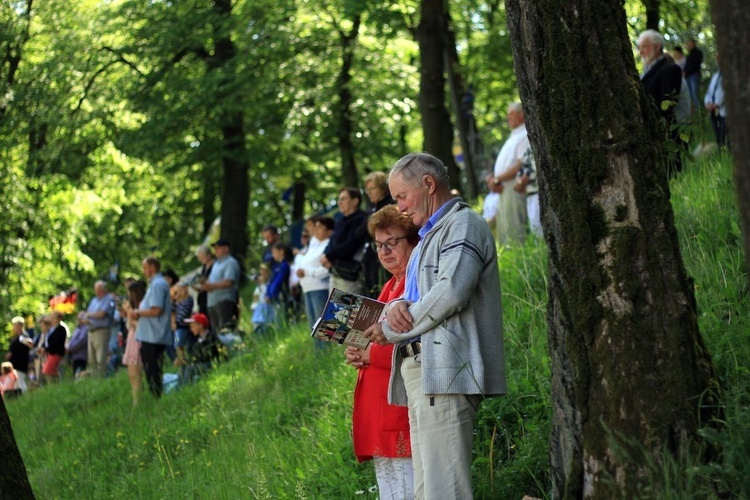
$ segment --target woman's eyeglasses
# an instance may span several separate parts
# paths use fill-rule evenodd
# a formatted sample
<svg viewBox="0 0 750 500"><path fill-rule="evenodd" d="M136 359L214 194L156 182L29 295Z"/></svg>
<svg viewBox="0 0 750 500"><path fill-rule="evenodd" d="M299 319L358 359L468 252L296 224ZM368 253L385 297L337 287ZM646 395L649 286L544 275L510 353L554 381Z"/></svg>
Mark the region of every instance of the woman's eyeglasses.
<svg viewBox="0 0 750 500"><path fill-rule="evenodd" d="M398 244L399 241L408 237L403 235L403 237L391 238L383 242L374 241L370 243L370 246L375 253L380 252L384 248L390 251L394 250Z"/></svg>

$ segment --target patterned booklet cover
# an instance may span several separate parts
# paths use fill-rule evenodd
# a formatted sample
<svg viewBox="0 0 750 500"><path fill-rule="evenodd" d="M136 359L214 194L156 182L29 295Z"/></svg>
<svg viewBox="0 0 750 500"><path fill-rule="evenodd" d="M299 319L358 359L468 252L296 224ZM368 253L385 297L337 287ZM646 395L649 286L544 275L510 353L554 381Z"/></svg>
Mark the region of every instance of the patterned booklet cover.
<svg viewBox="0 0 750 500"><path fill-rule="evenodd" d="M362 335L365 330L374 323L382 320L385 303L363 296L334 288L331 293L326 304L322 315L316 322L312 330L311 337L365 349L370 341Z"/></svg>

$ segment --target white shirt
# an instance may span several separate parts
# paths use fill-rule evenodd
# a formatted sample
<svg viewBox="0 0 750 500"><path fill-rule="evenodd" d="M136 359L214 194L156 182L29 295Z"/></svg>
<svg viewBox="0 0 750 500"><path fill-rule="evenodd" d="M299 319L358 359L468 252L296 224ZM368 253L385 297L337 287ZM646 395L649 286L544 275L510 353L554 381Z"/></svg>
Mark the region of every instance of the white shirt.
<svg viewBox="0 0 750 500"><path fill-rule="evenodd" d="M704 104L716 104L718 108L718 113L720 117L725 117L724 95L722 83L722 76L719 70L712 77L704 99Z"/></svg>
<svg viewBox="0 0 750 500"><path fill-rule="evenodd" d="M311 238L307 252L297 261L298 269L304 270L305 276L299 279L303 292L308 292L318 290L328 290L329 280L330 275L329 270L322 266L320 262L320 258L328 245L329 239L320 242L317 238Z"/></svg>
<svg viewBox="0 0 750 500"><path fill-rule="evenodd" d="M494 166L494 176L497 177L509 170L511 166L522 159L525 152L529 147L529 141L525 124L522 124L511 131L510 137L506 141L501 149Z"/></svg>

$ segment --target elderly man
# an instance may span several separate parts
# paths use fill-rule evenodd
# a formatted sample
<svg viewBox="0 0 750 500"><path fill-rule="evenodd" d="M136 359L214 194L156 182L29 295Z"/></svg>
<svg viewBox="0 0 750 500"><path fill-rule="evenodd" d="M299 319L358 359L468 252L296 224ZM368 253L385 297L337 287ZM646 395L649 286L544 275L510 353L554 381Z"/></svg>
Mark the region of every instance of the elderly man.
<svg viewBox="0 0 750 500"><path fill-rule="evenodd" d="M94 286L95 296L90 302L84 317L88 327L88 360L93 376L100 378L104 377L106 373L106 365L108 356L110 332L113 321L116 304L114 298L108 291L107 284L103 281L97 281Z"/></svg>
<svg viewBox="0 0 750 500"><path fill-rule="evenodd" d="M162 362L163 354L167 346L173 344L173 334L171 328L171 301L169 285L162 275L160 261L154 257L148 257L142 261L143 274L150 284L138 309L131 310L128 314L132 320L137 320L136 335L136 340L141 342L141 355L144 371L150 390L155 397L160 397L163 389L162 374Z"/></svg>
<svg viewBox="0 0 750 500"><path fill-rule="evenodd" d="M641 77L642 84L647 94L655 104L657 113L664 119L667 130L672 140L678 145L682 144L677 128L672 126L675 122L675 105L679 99L682 81L681 69L664 55L664 43L662 35L654 30L646 30L639 35L638 42L638 47L643 66L643 71ZM671 170L677 172L681 171L681 157L677 152L672 159ZM665 105L665 101L670 101L669 105Z"/></svg>
<svg viewBox="0 0 750 500"><path fill-rule="evenodd" d="M201 289L208 292L207 301L208 311L212 329L217 333L234 321L238 300L238 289L240 277L240 267L236 259L230 255L230 249L228 241L220 239L213 244L216 259L212 266L207 282L202 285Z"/></svg>
<svg viewBox="0 0 750 500"><path fill-rule="evenodd" d="M28 379L28 371L30 360L30 352L33 347L33 340L28 336L24 330L25 321L21 316L12 317L12 330L9 348L5 356L5 360L11 362L18 376L18 382L17 386L22 392L26 392Z"/></svg>
<svg viewBox="0 0 750 500"><path fill-rule="evenodd" d="M520 103L514 103L509 106L507 114L507 122L511 130L511 134L501 149L494 166L494 181L495 191L500 193L500 200L496 216L496 238L499 244L503 244L513 241L524 242L527 231L527 216L525 195L514 190L515 180L516 175L520 168L524 153L530 147L526 129L524 112Z"/></svg>
<svg viewBox="0 0 750 500"><path fill-rule="evenodd" d="M416 153L401 158L390 171L389 186L400 211L405 212L420 229L421 241L414 250L408 263L404 296L389 305L386 321L372 326L364 333L380 344L392 343L398 345L394 352L389 401L393 404L408 405L414 470L415 498L468 499L472 497L471 474L473 428L478 405L484 398L504 394L506 390L504 363L500 284L495 243L486 222L463 201L450 195L447 170L440 160L428 154Z"/></svg>

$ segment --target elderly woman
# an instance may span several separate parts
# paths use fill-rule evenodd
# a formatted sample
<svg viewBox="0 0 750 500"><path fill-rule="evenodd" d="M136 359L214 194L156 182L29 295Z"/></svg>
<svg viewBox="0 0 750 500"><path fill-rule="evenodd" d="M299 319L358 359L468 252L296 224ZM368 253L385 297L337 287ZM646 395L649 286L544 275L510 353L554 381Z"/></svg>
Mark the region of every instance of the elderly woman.
<svg viewBox="0 0 750 500"><path fill-rule="evenodd" d="M353 425L354 452L359 461L373 460L381 498L413 498L413 473L407 408L387 404L387 395L394 345L380 346L371 343L366 349L348 348L345 352L347 362L359 369L354 396ZM368 221L368 230L373 239L372 246L384 268L394 276L384 286L377 300L388 302L403 295L407 264L412 251L419 241L418 230L408 215L399 212L396 206L389 205L374 213ZM370 328L380 328L378 324Z"/></svg>
<svg viewBox="0 0 750 500"><path fill-rule="evenodd" d="M366 193L369 200L369 207L368 214L374 213L386 206L390 205L394 203L389 191L386 173L378 171L368 174L365 178L364 184ZM385 282L390 278L390 274L386 272L380 263L377 256L370 245L366 250L362 259L364 283L367 295L375 298Z"/></svg>

